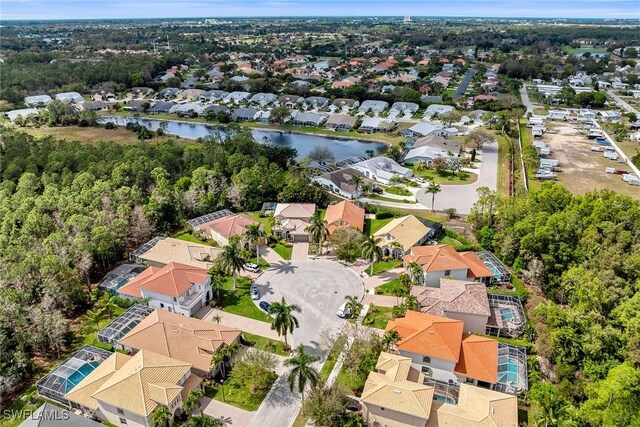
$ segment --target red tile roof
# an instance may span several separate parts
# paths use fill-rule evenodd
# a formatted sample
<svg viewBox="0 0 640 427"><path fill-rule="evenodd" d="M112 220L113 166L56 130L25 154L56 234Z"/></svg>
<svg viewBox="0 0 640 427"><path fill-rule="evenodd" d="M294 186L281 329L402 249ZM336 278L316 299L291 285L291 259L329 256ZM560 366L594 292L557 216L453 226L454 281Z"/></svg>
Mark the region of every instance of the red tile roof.
<svg viewBox="0 0 640 427"><path fill-rule="evenodd" d="M493 339L474 335L464 334L458 362L454 370L455 373L489 383L497 383L498 346L498 341Z"/></svg>
<svg viewBox="0 0 640 427"><path fill-rule="evenodd" d="M149 267L118 290L119 293L137 298L143 297L141 291L142 289L173 297L178 297L182 295L195 284L203 283L208 276L207 270L172 262L159 269L155 267Z"/></svg>
<svg viewBox="0 0 640 427"><path fill-rule="evenodd" d="M364 225L365 210L362 208L349 201L343 201L336 204L330 205L327 207L324 219L328 225L329 232L332 233L337 229L343 227L351 226L363 231Z"/></svg>

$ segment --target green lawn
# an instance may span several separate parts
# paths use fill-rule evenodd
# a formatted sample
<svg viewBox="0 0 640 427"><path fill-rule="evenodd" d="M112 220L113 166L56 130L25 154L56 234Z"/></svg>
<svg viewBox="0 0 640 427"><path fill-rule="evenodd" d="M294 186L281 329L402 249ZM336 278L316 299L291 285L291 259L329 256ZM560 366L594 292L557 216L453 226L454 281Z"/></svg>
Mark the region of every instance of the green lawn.
<svg viewBox="0 0 640 427"><path fill-rule="evenodd" d="M97 330L94 325L88 325L88 324L81 329L81 334L84 334L82 340L82 345L91 345L105 349L112 350L112 346L103 343L99 341L98 342L97 333L105 327L125 311L123 308L117 307L113 311L111 319L107 318L102 319L99 324Z"/></svg>
<svg viewBox="0 0 640 427"><path fill-rule="evenodd" d="M211 398L251 412L258 409L266 393L257 395L252 395L249 390L248 386L245 384L241 384L229 379L226 379L224 386L219 385L215 387L207 387L205 391L205 395ZM222 388L224 388L224 398L222 392Z"/></svg>
<svg viewBox="0 0 640 427"><path fill-rule="evenodd" d="M364 227L364 235L372 235L383 227L390 222L394 218L386 218L384 219L366 219Z"/></svg>
<svg viewBox="0 0 640 427"><path fill-rule="evenodd" d="M270 264L265 260L261 251L260 261L258 264L262 270L265 270L269 268L270 266ZM250 258L247 261L250 263L256 263L256 258L255 256Z"/></svg>
<svg viewBox="0 0 640 427"><path fill-rule="evenodd" d="M399 196L412 196L411 192L405 188L400 186L381 186L384 190L386 192L390 194L398 195Z"/></svg>
<svg viewBox="0 0 640 427"><path fill-rule="evenodd" d="M392 260L380 261L374 263L373 272L374 275L377 275L402 265L402 260L394 259L390 259ZM371 270L367 270L368 273Z"/></svg>
<svg viewBox="0 0 640 427"><path fill-rule="evenodd" d="M448 244L452 246L456 251L466 251L475 249L475 245L463 236L450 229L445 229L445 234L439 241L439 243L444 244Z"/></svg>
<svg viewBox="0 0 640 427"><path fill-rule="evenodd" d="M383 295L394 296L398 294L402 295L403 289L398 278L396 278L382 285L375 288L375 293L379 295Z"/></svg>
<svg viewBox="0 0 640 427"><path fill-rule="evenodd" d="M243 335L246 340L250 342L250 346L255 348L261 350L272 353L282 356L287 356L291 353L284 349L284 342L253 334L243 331Z"/></svg>
<svg viewBox="0 0 640 427"><path fill-rule="evenodd" d="M286 260L290 260L291 259L292 251L292 246L285 246L279 243L273 248L276 253Z"/></svg>
<svg viewBox="0 0 640 427"><path fill-rule="evenodd" d="M326 381L337 362L337 360L345 344L344 340L337 340L327 356L327 358L320 371L320 378L322 382Z"/></svg>
<svg viewBox="0 0 640 427"><path fill-rule="evenodd" d="M202 239L198 238L187 232L186 232L176 235L175 238L177 239L193 243L208 245L210 245L208 242Z"/></svg>
<svg viewBox="0 0 640 427"><path fill-rule="evenodd" d="M370 199L375 200L390 202L397 203L415 204L418 203L414 200L408 199L395 199L378 195L374 194L372 194L372 195L365 196Z"/></svg>
<svg viewBox="0 0 640 427"><path fill-rule="evenodd" d="M246 212L246 214L256 221L260 222L263 226L264 231L267 235L271 235L271 228L269 224L269 219L270 218L261 216L261 211L257 211L253 212Z"/></svg>
<svg viewBox="0 0 640 427"><path fill-rule="evenodd" d="M373 328L384 329L389 321L393 319L392 312L392 308L388 307L384 307L372 306L363 321L363 325L373 327Z"/></svg>
<svg viewBox="0 0 640 427"><path fill-rule="evenodd" d="M250 291L252 282L248 278L240 277L237 278L237 289L233 291L233 277L228 277L223 286L224 306L222 309L223 311L266 322L270 323L270 318L255 305L250 295Z"/></svg>

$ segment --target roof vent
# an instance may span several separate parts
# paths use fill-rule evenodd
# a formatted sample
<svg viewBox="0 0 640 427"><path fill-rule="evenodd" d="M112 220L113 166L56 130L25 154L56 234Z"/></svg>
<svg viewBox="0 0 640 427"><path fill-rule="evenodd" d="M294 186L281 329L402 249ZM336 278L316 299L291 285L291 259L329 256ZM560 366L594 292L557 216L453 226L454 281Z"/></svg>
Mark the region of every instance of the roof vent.
<svg viewBox="0 0 640 427"><path fill-rule="evenodd" d="M393 390L394 393L401 394L401 391L396 389Z"/></svg>
<svg viewBox="0 0 640 427"><path fill-rule="evenodd" d="M172 332L176 333L179 331L176 329L172 329Z"/></svg>

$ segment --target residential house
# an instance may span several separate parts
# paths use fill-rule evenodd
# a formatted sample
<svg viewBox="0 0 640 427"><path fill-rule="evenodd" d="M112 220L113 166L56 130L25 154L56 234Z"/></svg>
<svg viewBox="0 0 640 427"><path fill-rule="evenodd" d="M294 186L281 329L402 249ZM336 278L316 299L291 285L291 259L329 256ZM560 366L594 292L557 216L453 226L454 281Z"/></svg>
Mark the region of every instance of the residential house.
<svg viewBox="0 0 640 427"><path fill-rule="evenodd" d="M428 121L424 121L426 122L421 122L414 125L402 132L405 136L418 138L423 137L430 135L442 136L445 135L444 128L441 124Z"/></svg>
<svg viewBox="0 0 640 427"><path fill-rule="evenodd" d="M430 417L426 427L466 426L518 427L518 406L517 397L511 395L466 384L460 384L459 393L457 404L435 400L432 405Z"/></svg>
<svg viewBox="0 0 640 427"><path fill-rule="evenodd" d="M148 87L133 87L128 91L127 96L130 97L137 97L141 98L152 94L154 90Z"/></svg>
<svg viewBox="0 0 640 427"><path fill-rule="evenodd" d="M250 102L253 103L257 104L261 106L265 106L274 103L278 98L278 96L272 93L257 93L250 98Z"/></svg>
<svg viewBox="0 0 640 427"><path fill-rule="evenodd" d="M249 77L247 77L242 75L238 75L230 78L229 80L239 83L244 83L249 80Z"/></svg>
<svg viewBox="0 0 640 427"><path fill-rule="evenodd" d="M412 115L416 113L419 109L419 105L415 103L407 102L396 102L391 106L390 113L395 113L399 115Z"/></svg>
<svg viewBox="0 0 640 427"><path fill-rule="evenodd" d="M385 101L369 100L364 100L358 109L359 113L360 112L366 113L370 111L374 113L374 114L378 114L383 112L389 108L389 103Z"/></svg>
<svg viewBox="0 0 640 427"><path fill-rule="evenodd" d="M428 106L425 113L425 117L432 117L435 115L440 115L444 113L447 113L454 110L456 108L452 107L454 106L437 104L433 104Z"/></svg>
<svg viewBox="0 0 640 427"><path fill-rule="evenodd" d="M286 106L290 108L298 107L299 106L304 103L304 98L300 96L296 95L283 95L279 97L277 101L278 105L282 106Z"/></svg>
<svg viewBox="0 0 640 427"><path fill-rule="evenodd" d="M39 111L35 108L25 108L27 109L12 110L4 113L8 118L11 122L15 122L19 118L26 119L31 116L39 116Z"/></svg>
<svg viewBox="0 0 640 427"><path fill-rule="evenodd" d="M356 117L344 114L331 114L328 118L324 125L328 128L334 129L336 131L347 132L353 129L357 122L357 118Z"/></svg>
<svg viewBox="0 0 640 427"><path fill-rule="evenodd" d="M464 330L468 333L485 334L489 323L489 319L492 314L485 285L481 283L449 279L440 279L439 287L413 286L409 292L417 298L420 312L442 317L464 321Z"/></svg>
<svg viewBox="0 0 640 427"><path fill-rule="evenodd" d="M420 246L437 236L442 231L442 224L412 215L407 215L399 218L395 218L374 233L374 238L379 238L380 242L378 244L382 249L384 256L392 256L399 258L410 251L416 246ZM399 244L399 248L394 247Z"/></svg>
<svg viewBox="0 0 640 427"><path fill-rule="evenodd" d="M326 209L324 220L326 223L329 234L333 234L338 229L346 227L353 227L363 232L364 228L365 210L361 207L354 203L349 201L342 201L337 203L331 204Z"/></svg>
<svg viewBox="0 0 640 427"><path fill-rule="evenodd" d="M204 109L204 114L205 116L209 115L213 115L214 116L220 113L229 115L230 113L230 109L226 106L222 105L207 105Z"/></svg>
<svg viewBox="0 0 640 427"><path fill-rule="evenodd" d="M43 95L28 96L24 98L24 102L27 107L43 107L50 103L53 99L48 95L45 94Z"/></svg>
<svg viewBox="0 0 640 427"><path fill-rule="evenodd" d="M363 173L369 179L385 184L389 184L392 178L409 178L414 175L411 170L400 165L392 159L381 156L372 158L351 165L351 168L355 169Z"/></svg>
<svg viewBox="0 0 640 427"><path fill-rule="evenodd" d="M77 109L81 111L86 110L100 111L104 111L108 110L108 105L106 102L102 101L86 101L78 104L77 105Z"/></svg>
<svg viewBox="0 0 640 427"><path fill-rule="evenodd" d="M223 100L226 95L228 95L228 92L221 90L209 90L200 95L200 101L203 102L210 102L219 101Z"/></svg>
<svg viewBox="0 0 640 427"><path fill-rule="evenodd" d="M202 95L206 93L206 91L199 89L187 89L177 94L177 98L182 99L180 100L192 101L199 100Z"/></svg>
<svg viewBox="0 0 640 427"><path fill-rule="evenodd" d="M179 88L170 88L170 87L162 90L156 94L156 98L159 99L169 99L177 97L183 90Z"/></svg>
<svg viewBox="0 0 640 427"><path fill-rule="evenodd" d="M300 112L293 117L292 124L296 125L307 126L313 126L317 127L321 126L324 121L325 121L327 116L324 114L315 113L311 112Z"/></svg>
<svg viewBox="0 0 640 427"><path fill-rule="evenodd" d="M59 427L63 425L66 427L101 427L102 424L55 405L46 401L34 411L29 413L26 419L17 427Z"/></svg>
<svg viewBox="0 0 640 427"><path fill-rule="evenodd" d="M333 101L332 106L336 106L335 107L345 112L351 111L349 110L356 108L360 105L359 101L351 99L345 98L338 98Z"/></svg>
<svg viewBox="0 0 640 427"><path fill-rule="evenodd" d="M55 98L60 101L66 104L76 104L83 101L83 96L76 92L66 92L64 93L60 93L55 95Z"/></svg>
<svg viewBox="0 0 640 427"><path fill-rule="evenodd" d="M421 147L426 146L449 153L449 152L456 156L460 155L463 147L463 142L446 138L435 134L430 135L417 139L411 148L413 149Z"/></svg>
<svg viewBox="0 0 640 427"><path fill-rule="evenodd" d="M147 111L147 113L151 114L155 114L168 113L177 105L175 102L155 102Z"/></svg>
<svg viewBox="0 0 640 427"><path fill-rule="evenodd" d="M162 267L172 262L182 264L207 270L213 266L215 260L221 252L221 249L206 245L172 238L157 237L143 246L132 254L136 259L137 262L143 262L151 266L158 267Z"/></svg>
<svg viewBox="0 0 640 427"><path fill-rule="evenodd" d="M245 107L243 108L237 108L233 110L230 116L231 120L236 121L253 121L258 110L252 107Z"/></svg>
<svg viewBox="0 0 640 427"><path fill-rule="evenodd" d="M197 226L196 229L198 230L208 238L215 240L220 246L224 246L228 244L231 237L243 235L249 225L260 223L243 213L223 217Z"/></svg>
<svg viewBox="0 0 640 427"><path fill-rule="evenodd" d="M413 148L407 152L403 159L404 163L415 164L419 163L423 163L427 165L431 165L436 158L447 158L448 154L447 151L427 145L423 145L418 147Z"/></svg>
<svg viewBox="0 0 640 427"><path fill-rule="evenodd" d="M415 263L421 267L423 271L422 277L416 277L413 279L427 286L436 287L440 284L440 278L448 277L458 280L490 280L494 274L474 252L462 252L458 253L451 245L445 244L425 246L411 248L408 254L403 257L405 268L408 268L410 264Z"/></svg>
<svg viewBox="0 0 640 427"><path fill-rule="evenodd" d="M150 107L150 105L149 101L142 99L136 99L128 102L123 108L126 111L133 111L140 112L144 111L145 107Z"/></svg>
<svg viewBox="0 0 640 427"><path fill-rule="evenodd" d="M111 89L101 89L93 91L91 96L94 101L112 101L116 98L114 91Z"/></svg>
<svg viewBox="0 0 640 427"><path fill-rule="evenodd" d="M161 268L155 267L149 267L116 291L120 297L128 299L148 299L150 307L166 310L188 316L192 316L212 298L211 283L211 278L206 270L182 264L172 262Z"/></svg>
<svg viewBox="0 0 640 427"><path fill-rule="evenodd" d="M275 208L274 215L276 223L272 228L272 232L276 237L293 242L300 241L310 241L309 233L305 230L309 225L310 218L314 215L316 208L315 204L283 203L278 203Z"/></svg>
<svg viewBox="0 0 640 427"><path fill-rule="evenodd" d="M191 372L201 377L209 377L211 373L211 359L216 350L240 341L242 330L195 318L186 318L178 314L162 310L154 310L135 327L120 339L119 343L126 351L135 352L145 350L191 364Z"/></svg>
<svg viewBox="0 0 640 427"><path fill-rule="evenodd" d="M311 178L332 192L348 199L358 199L362 194L362 190L360 186L357 187L353 182L353 176L360 178L365 182L372 182L361 172L351 168L345 168L325 173L319 176Z"/></svg>
<svg viewBox="0 0 640 427"><path fill-rule="evenodd" d="M191 365L187 363L145 350L141 350L133 356L115 353L86 377L66 395L72 408L80 410L84 415L101 419L115 425L139 426L150 427L154 425L152 421L153 415L160 406L166 406L171 413L171 417L182 412L182 406L191 391L202 388L202 378L191 373Z"/></svg>
<svg viewBox="0 0 640 427"><path fill-rule="evenodd" d="M330 101L329 99L325 97L316 96L312 96L305 99L304 104L309 108L316 109L320 109L328 106Z"/></svg>
<svg viewBox="0 0 640 427"><path fill-rule="evenodd" d="M233 91L235 92L228 93L224 98L224 102L229 103L234 103L239 104L237 103L247 102L251 96L251 93L247 92L239 91Z"/></svg>
<svg viewBox="0 0 640 427"><path fill-rule="evenodd" d="M191 102L181 104L177 104L175 109L172 110L172 112L180 116L192 116L190 115L205 116L205 110L207 106L201 103Z"/></svg>
<svg viewBox="0 0 640 427"><path fill-rule="evenodd" d="M376 363L375 371L370 372L363 389L361 397L363 409L363 418L367 425L394 427L424 427L430 418L431 408L434 402L434 386L424 384L424 375L413 366L410 358L382 351Z"/></svg>
<svg viewBox="0 0 640 427"><path fill-rule="evenodd" d="M358 132L365 133L374 133L389 132L393 130L397 127L397 121L393 119L388 118L372 117L367 117L362 120L361 126L358 128Z"/></svg>
<svg viewBox="0 0 640 427"><path fill-rule="evenodd" d="M400 339L395 346L401 356L409 357L412 361L412 366L420 370L426 378L435 382L454 386L464 383L479 385L486 388L493 388L498 383L498 340L464 333L464 322L459 320L446 318L409 310L404 316L389 322L385 331L396 331L400 335Z"/></svg>

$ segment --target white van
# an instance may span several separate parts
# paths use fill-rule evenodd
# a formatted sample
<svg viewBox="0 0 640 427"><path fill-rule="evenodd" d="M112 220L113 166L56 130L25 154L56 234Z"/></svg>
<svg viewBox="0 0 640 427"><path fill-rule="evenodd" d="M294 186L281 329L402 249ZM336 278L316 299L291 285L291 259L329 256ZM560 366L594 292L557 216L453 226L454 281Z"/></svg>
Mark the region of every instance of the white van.
<svg viewBox="0 0 640 427"><path fill-rule="evenodd" d="M345 319L350 317L351 316L351 312L350 311L347 307L347 303L345 301L338 309L336 314L337 314L338 317Z"/></svg>

